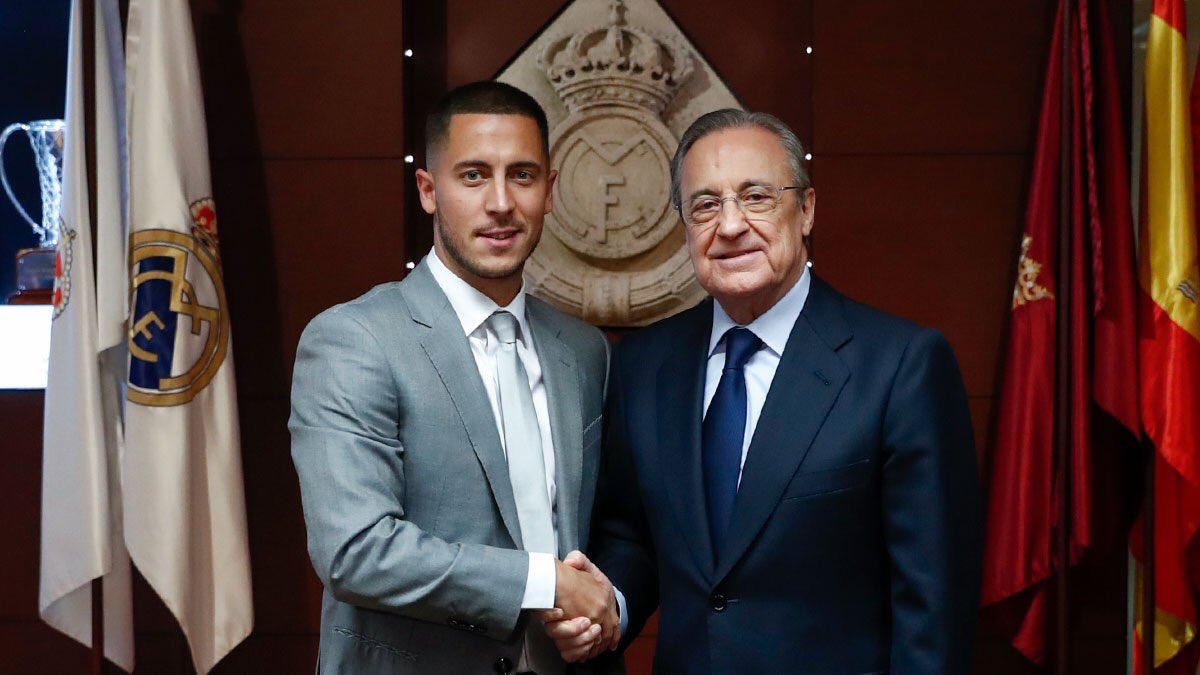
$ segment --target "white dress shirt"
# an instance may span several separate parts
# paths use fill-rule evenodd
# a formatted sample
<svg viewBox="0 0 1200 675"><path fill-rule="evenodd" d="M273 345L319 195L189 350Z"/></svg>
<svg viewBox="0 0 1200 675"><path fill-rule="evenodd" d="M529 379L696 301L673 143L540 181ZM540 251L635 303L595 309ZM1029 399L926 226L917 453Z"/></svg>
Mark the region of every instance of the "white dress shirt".
<svg viewBox="0 0 1200 675"><path fill-rule="evenodd" d="M496 311L502 309L511 312L517 319L520 333L516 346L519 357L528 377L542 443L546 483L550 503L556 512L555 454L549 419L548 401L542 371L526 318L526 293L523 286L514 299L505 308L500 306L456 275L441 260L432 249L426 260L435 281L448 298L466 335L492 409L502 447L505 442L496 375L496 351L500 342L487 320ZM553 607L556 586L555 555L531 551L522 609L548 609ZM558 532L556 521L553 525L556 539Z"/></svg>
<svg viewBox="0 0 1200 675"><path fill-rule="evenodd" d="M811 283L811 276L807 265L799 280L776 304L749 324L741 326L750 330L763 342L763 346L749 358L744 368L747 398L746 425L743 440L741 462L743 467L766 398L769 391L789 337L807 299ZM741 325L733 321L718 302L714 302L712 328L710 336L705 384L704 410L706 414L720 380L725 361L725 333L730 329ZM741 477L739 470L739 486Z"/></svg>

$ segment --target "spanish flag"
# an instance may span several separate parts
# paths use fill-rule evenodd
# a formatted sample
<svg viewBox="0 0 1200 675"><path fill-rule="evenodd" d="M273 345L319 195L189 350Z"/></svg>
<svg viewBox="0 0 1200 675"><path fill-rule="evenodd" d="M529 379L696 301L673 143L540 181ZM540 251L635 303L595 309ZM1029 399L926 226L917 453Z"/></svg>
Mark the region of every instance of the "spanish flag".
<svg viewBox="0 0 1200 675"><path fill-rule="evenodd" d="M1200 582L1200 434L1200 293L1192 131L1197 113L1195 84L1190 105L1186 86L1188 62L1183 0L1155 0L1149 29L1145 78L1145 211L1139 234L1139 344L1141 413L1146 434L1154 447L1154 526L1153 531L1155 591L1154 668L1191 668L1197 623L1196 593ZM1144 561L1148 538L1140 520L1134 529L1131 543L1134 556ZM1140 606L1137 613L1137 644L1145 634ZM1136 673L1148 672L1135 648ZM1144 571L1139 563L1138 587Z"/></svg>

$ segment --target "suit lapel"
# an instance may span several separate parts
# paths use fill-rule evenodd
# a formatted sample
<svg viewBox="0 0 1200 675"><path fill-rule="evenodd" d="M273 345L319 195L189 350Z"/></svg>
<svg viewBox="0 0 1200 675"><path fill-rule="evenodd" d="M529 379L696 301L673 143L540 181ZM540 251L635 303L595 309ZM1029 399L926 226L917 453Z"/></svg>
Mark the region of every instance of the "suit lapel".
<svg viewBox="0 0 1200 675"><path fill-rule="evenodd" d="M579 376L575 354L561 339L549 315L550 309L530 296L527 300L526 312L543 377L547 397L553 447L555 458L556 501L555 508L560 558L578 546L579 500L582 476L582 420Z"/></svg>
<svg viewBox="0 0 1200 675"><path fill-rule="evenodd" d="M701 442L701 425L709 333L711 329L712 301L708 299L687 313L687 321L677 344L672 346L657 372L657 403L662 409L647 411L658 428L659 453L665 493L674 511L682 535L698 566L706 578L711 576L713 568L713 550L707 523L707 513L700 454Z"/></svg>
<svg viewBox="0 0 1200 675"><path fill-rule="evenodd" d="M774 511L787 485L804 459L817 433L850 375L849 370L835 351L853 335L842 315L839 296L814 275L808 299L792 330L763 407L747 455L736 499L727 541L718 558L715 581L722 579L745 552Z"/></svg>
<svg viewBox="0 0 1200 675"><path fill-rule="evenodd" d="M463 423L473 449L482 467L505 526L516 547L523 548L516 508L507 466L490 403L468 342L453 308L428 269L426 262L422 261L405 279L404 294L412 319L423 329L418 331L419 341L448 392Z"/></svg>

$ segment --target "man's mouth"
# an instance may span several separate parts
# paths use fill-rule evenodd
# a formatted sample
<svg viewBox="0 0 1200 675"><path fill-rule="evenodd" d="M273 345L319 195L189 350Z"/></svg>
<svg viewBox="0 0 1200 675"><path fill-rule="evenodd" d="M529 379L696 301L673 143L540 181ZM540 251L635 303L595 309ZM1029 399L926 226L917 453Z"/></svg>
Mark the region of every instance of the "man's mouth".
<svg viewBox="0 0 1200 675"><path fill-rule="evenodd" d="M476 231L475 235L487 248L495 252L507 252L515 248L523 231L520 227L510 226L492 226Z"/></svg>
<svg viewBox="0 0 1200 675"><path fill-rule="evenodd" d="M520 229L515 227L500 227L496 228L490 228L483 230L477 232L477 236L498 242L512 239L520 233Z"/></svg>
<svg viewBox="0 0 1200 675"><path fill-rule="evenodd" d="M714 259L719 260L732 260L750 255L759 252L758 248L745 250L725 252L713 256Z"/></svg>

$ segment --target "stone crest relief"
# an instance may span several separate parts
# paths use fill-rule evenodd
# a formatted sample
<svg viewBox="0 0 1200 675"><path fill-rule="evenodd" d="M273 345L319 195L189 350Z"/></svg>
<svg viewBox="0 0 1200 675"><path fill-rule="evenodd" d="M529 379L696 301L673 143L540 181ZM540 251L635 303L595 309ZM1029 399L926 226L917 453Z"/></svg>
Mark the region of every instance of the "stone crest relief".
<svg viewBox="0 0 1200 675"><path fill-rule="evenodd" d="M596 325L640 326L692 306L706 295L694 276L688 257L680 217L670 204L670 163L682 131L705 111L741 106L655 0L575 0L497 78L530 92L546 110L551 129L551 165L559 174L554 190L554 209L547 218L541 243L526 265L526 279L532 292L561 309Z"/></svg>

